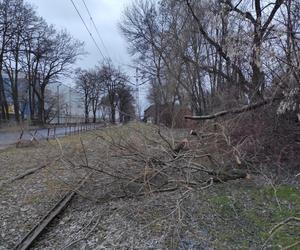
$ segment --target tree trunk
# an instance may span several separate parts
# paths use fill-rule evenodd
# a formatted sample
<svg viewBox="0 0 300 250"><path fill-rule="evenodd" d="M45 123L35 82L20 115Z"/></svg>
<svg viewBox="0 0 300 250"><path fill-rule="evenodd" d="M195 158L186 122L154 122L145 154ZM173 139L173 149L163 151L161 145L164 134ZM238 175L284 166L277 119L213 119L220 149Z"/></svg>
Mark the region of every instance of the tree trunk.
<svg viewBox="0 0 300 250"><path fill-rule="evenodd" d="M252 82L250 92L250 98L251 102L256 102L262 99L263 95L262 90L263 92L264 77L264 73L262 72L262 68L261 63L262 65L261 58L261 45L262 47L260 34L256 34L256 33L260 31L255 31L255 36L253 42L254 46L253 47L251 67L252 67Z"/></svg>
<svg viewBox="0 0 300 250"><path fill-rule="evenodd" d="M85 122L86 124L89 123L89 112L87 104L85 107Z"/></svg>
<svg viewBox="0 0 300 250"><path fill-rule="evenodd" d="M86 124L89 123L89 105L88 100L89 96L88 98L88 94L86 91L84 99L84 106L85 118L85 122Z"/></svg>
<svg viewBox="0 0 300 250"><path fill-rule="evenodd" d="M125 115L119 112L120 113L119 116L119 122L121 123L125 122ZM121 109L120 111L122 112Z"/></svg>
<svg viewBox="0 0 300 250"><path fill-rule="evenodd" d="M15 115L15 119L18 124L20 121L20 110L19 105L18 94L15 93L18 91L18 88L15 87L14 89L13 98L14 109Z"/></svg>
<svg viewBox="0 0 300 250"><path fill-rule="evenodd" d="M1 44L0 64L0 99L1 113L0 118L1 116L3 120L9 120L9 109L6 96L5 94L4 83L3 74L2 76L4 61L4 56L7 39L7 31L8 27L6 22L1 25L4 25L4 28L1 34L2 39ZM6 5L4 11L5 19L5 21L7 17L6 13L7 9L7 6Z"/></svg>
<svg viewBox="0 0 300 250"><path fill-rule="evenodd" d="M7 101L4 88L4 82L2 74L2 68L0 65L0 96L1 112L1 118L4 120L9 120L9 110Z"/></svg>
<svg viewBox="0 0 300 250"><path fill-rule="evenodd" d="M96 110L93 110L93 123L96 123Z"/></svg>
<svg viewBox="0 0 300 250"><path fill-rule="evenodd" d="M15 117L16 122L19 123L20 121L20 107L19 103L18 86L18 71L16 68L14 75L14 77L11 77L11 81L12 87L11 85L12 93L13 103L14 107Z"/></svg>
<svg viewBox="0 0 300 250"><path fill-rule="evenodd" d="M111 123L114 124L115 124L116 120L116 116L115 118L116 113L116 109L114 105L112 105L111 108Z"/></svg>
<svg viewBox="0 0 300 250"><path fill-rule="evenodd" d="M43 84L40 88L41 94L40 92L40 96L38 96L38 119L40 124L44 124L46 123L45 110L45 87Z"/></svg>
<svg viewBox="0 0 300 250"><path fill-rule="evenodd" d="M11 86L11 90L13 103L15 116L15 120L18 124L20 121L20 110L19 106L18 89L18 70L16 69L9 71L9 70L7 66L7 71L8 73Z"/></svg>
<svg viewBox="0 0 300 250"><path fill-rule="evenodd" d="M33 119L34 115L33 104L32 91L32 87L30 83L30 79L29 81L28 90L28 99L29 103L30 117L31 122L34 118Z"/></svg>
<svg viewBox="0 0 300 250"><path fill-rule="evenodd" d="M32 76L29 73L28 86L28 99L29 103L30 119L32 122L35 118L35 91L34 91L36 84L36 76ZM34 77L34 79L32 78Z"/></svg>

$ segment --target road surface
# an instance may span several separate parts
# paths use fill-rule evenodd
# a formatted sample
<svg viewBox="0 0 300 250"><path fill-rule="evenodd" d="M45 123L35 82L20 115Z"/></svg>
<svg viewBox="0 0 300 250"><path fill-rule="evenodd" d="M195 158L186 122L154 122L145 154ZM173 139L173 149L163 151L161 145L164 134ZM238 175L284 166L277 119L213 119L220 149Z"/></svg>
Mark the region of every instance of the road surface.
<svg viewBox="0 0 300 250"><path fill-rule="evenodd" d="M3 149L17 143L20 137L21 133L21 131L17 131L9 132L0 131L0 149ZM22 135L22 140L28 140L32 139L33 135L36 139L40 140L47 139L48 135L48 129L46 128L41 128L43 129L31 130L24 130L23 137ZM74 133L82 130L82 126L79 126L75 127L71 127L71 131L69 127L59 127L55 128L55 136L54 133L54 129L52 128L50 129L49 138L60 137L62 137L71 132ZM89 130L100 127L100 125L96 125L95 127L92 125Z"/></svg>

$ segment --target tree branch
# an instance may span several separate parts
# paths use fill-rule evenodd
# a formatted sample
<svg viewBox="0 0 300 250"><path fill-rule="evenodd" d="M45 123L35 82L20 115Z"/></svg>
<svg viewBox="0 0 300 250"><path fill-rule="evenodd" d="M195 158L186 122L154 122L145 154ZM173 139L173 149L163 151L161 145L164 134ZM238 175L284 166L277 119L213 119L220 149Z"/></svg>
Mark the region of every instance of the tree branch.
<svg viewBox="0 0 300 250"><path fill-rule="evenodd" d="M277 11L280 7L283 4L284 0L276 0L275 5L270 14L268 18L264 24L261 30L263 36L266 31L269 25L273 19Z"/></svg>
<svg viewBox="0 0 300 250"><path fill-rule="evenodd" d="M277 100L279 100L279 98L270 98L265 100L264 100L251 105L243 106L245 107L230 110L226 110L218 112L214 114L202 116L185 116L185 119L196 120L205 120L214 119L218 117L224 116L230 114L237 114L253 110L260 107L271 103Z"/></svg>
<svg viewBox="0 0 300 250"><path fill-rule="evenodd" d="M230 11L234 11L243 16L249 20L250 20L251 23L255 24L256 22L255 18L254 18L250 12L245 12L238 8L238 6L241 1L235 6L233 6L232 2L230 0L226 0L225 3L230 7Z"/></svg>

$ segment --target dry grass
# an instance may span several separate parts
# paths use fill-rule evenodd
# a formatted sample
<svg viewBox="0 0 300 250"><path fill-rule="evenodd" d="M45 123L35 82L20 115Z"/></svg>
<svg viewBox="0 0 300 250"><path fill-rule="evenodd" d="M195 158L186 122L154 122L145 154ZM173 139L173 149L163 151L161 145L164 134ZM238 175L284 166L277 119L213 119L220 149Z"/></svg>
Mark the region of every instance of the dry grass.
<svg viewBox="0 0 300 250"><path fill-rule="evenodd" d="M136 123L123 126L116 126L75 136L66 137L58 141L43 142L36 148L17 149L11 148L0 153L1 161L9 166L8 159L12 160L12 174L6 174L6 178L17 173L18 165L25 169L24 162L31 167L43 159L58 157L58 162L43 170L38 175L34 175L1 192L9 207L16 199L23 201L16 206L30 205L28 216L43 211L48 206L42 195L46 193L53 200L70 188L82 172L94 172L91 180L79 193L77 200L66 212L55 226L37 245L36 249L43 249L50 244L55 248L79 249L84 247L158 249L209 249L260 248L270 236L268 232L279 222L300 212L299 189L291 187L290 183L282 184L267 175L252 175L251 179L244 179L225 182L217 182L224 177L220 173L237 168L248 167L241 164L248 156L244 152L244 144L236 142L225 125L219 124L216 131L202 127L202 134L197 137L189 136L186 130L174 130ZM267 242L269 247L287 246L296 242L299 235L290 232L299 229L298 224L293 224L277 232ZM174 154L174 147L185 138L189 139L188 144L179 154ZM7 194L16 194L21 187L27 189L25 197L12 197ZM212 172L219 173L215 182L211 182ZM11 221L11 227L18 227L15 222ZM10 221L5 216L4 221Z"/></svg>

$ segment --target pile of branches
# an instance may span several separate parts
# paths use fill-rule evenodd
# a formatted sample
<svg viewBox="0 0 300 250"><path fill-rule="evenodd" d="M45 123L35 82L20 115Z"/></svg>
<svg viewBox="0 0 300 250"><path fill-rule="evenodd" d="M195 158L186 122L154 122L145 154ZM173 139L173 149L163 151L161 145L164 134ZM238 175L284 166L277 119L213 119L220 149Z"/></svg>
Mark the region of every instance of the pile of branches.
<svg viewBox="0 0 300 250"><path fill-rule="evenodd" d="M153 193L174 191L181 188L204 189L211 187L212 185L238 179L249 178L249 172L242 166L238 149L228 143L227 147L230 148L227 154L231 154L231 160L226 160L222 157L225 153L215 149L220 136L224 142L228 139L225 134L215 133L208 134L190 135L188 131L170 130L163 128L142 125L141 127L137 127L133 126L110 129L100 133L96 132L97 142L102 145L101 157L98 157L93 164L89 160L84 148L86 160L83 164L79 164L79 166L94 171L99 175L107 178L97 178L98 182L102 184L101 190L102 194L101 199L109 200L117 198L142 196Z"/></svg>
<svg viewBox="0 0 300 250"><path fill-rule="evenodd" d="M214 132L221 132L226 139L226 143L237 149L236 154L242 153L243 163L246 163L248 167L257 168L263 165L264 167L273 172L278 176L282 174L293 174L299 172L300 168L299 161L300 163L300 124L295 113L278 114L278 105L275 103L276 99L267 99L267 100L237 109L221 111L211 115L201 116L186 116L185 118L199 121L206 124L206 127L214 128ZM224 145L219 145L222 149Z"/></svg>
<svg viewBox="0 0 300 250"><path fill-rule="evenodd" d="M291 144L293 138L287 133L282 128L273 112L270 112L270 107L253 111L249 110L236 114L217 117L210 119L191 132L187 130L173 130L163 127L135 124L122 127L115 127L99 132L95 132L96 145L101 145L101 149L93 149L94 160L92 163L82 143L83 155L86 160L79 164L71 163L76 167L84 168L94 171L98 174L98 178L102 185L102 199L109 199L142 196L150 193L169 192L182 188L205 189L217 184L233 180L250 178L250 175L259 174L270 166L278 172L282 169L284 161L289 153L296 152L294 148L295 144Z"/></svg>

